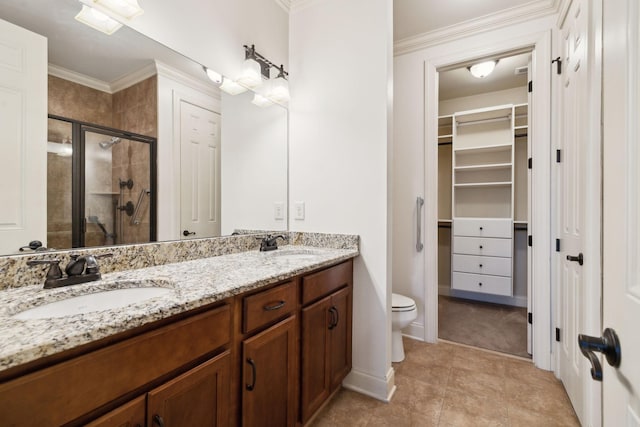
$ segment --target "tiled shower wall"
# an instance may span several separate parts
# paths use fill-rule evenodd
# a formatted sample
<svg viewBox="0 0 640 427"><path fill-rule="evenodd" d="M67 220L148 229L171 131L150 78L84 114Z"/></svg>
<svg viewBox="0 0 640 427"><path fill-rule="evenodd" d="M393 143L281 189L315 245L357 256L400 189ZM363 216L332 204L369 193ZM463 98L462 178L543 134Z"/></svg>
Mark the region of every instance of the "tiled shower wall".
<svg viewBox="0 0 640 427"><path fill-rule="evenodd" d="M110 94L53 76L48 77L48 113L55 115L132 132L153 137L157 137L157 78L153 76L118 92ZM47 234L48 246L54 248L71 248L71 158L48 153L48 178L47 195L48 229ZM149 144L124 142L113 147L114 169L113 179L114 183L113 192L119 191L118 179L133 179L134 185L124 202L132 200L134 204L143 188L150 188L149 163ZM149 206L148 198L143 206L140 225L130 226L130 218L124 221L124 243L144 242L149 240ZM70 125L57 121L49 120L49 141L59 142L66 137L71 137ZM86 239L88 245L103 245L104 236L96 224L88 224Z"/></svg>

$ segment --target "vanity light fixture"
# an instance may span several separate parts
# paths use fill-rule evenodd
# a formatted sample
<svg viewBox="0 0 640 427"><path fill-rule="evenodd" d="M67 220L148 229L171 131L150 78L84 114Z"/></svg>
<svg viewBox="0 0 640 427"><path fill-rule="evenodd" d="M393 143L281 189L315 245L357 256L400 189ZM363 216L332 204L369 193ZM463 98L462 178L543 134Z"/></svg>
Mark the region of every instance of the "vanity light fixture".
<svg viewBox="0 0 640 427"><path fill-rule="evenodd" d="M122 24L98 10L83 4L80 12L75 17L75 19L91 27L108 35L112 34L123 26Z"/></svg>
<svg viewBox="0 0 640 427"><path fill-rule="evenodd" d="M259 107L267 107L273 105L273 101L257 93L255 93L254 97L251 103Z"/></svg>
<svg viewBox="0 0 640 427"><path fill-rule="evenodd" d="M79 0L83 3L90 7L94 8L115 19L130 20L142 14L143 10L138 4L138 0Z"/></svg>
<svg viewBox="0 0 640 427"><path fill-rule="evenodd" d="M222 83L219 88L223 91L231 95L235 95L240 94L248 90L247 88L230 79L226 77L223 77Z"/></svg>
<svg viewBox="0 0 640 427"><path fill-rule="evenodd" d="M478 78L484 78L491 74L495 68L497 64L498 60L487 61L483 62L467 67L473 77Z"/></svg>
<svg viewBox="0 0 640 427"><path fill-rule="evenodd" d="M203 68L207 75L210 80L217 84L221 84L223 81L223 76L218 73L204 66L203 67Z"/></svg>
<svg viewBox="0 0 640 427"><path fill-rule="evenodd" d="M259 86L262 82L262 65L258 61L255 50L255 46L253 44L250 48L245 45L245 59L241 75L237 78L237 82L250 89L253 89ZM268 69L266 78L268 79Z"/></svg>
<svg viewBox="0 0 640 427"><path fill-rule="evenodd" d="M279 72L276 78L272 81L272 85L271 89L269 93L269 98L273 101L280 104L288 102L290 97L289 91L289 87L288 82L286 76L287 74L282 65L280 67L276 67Z"/></svg>

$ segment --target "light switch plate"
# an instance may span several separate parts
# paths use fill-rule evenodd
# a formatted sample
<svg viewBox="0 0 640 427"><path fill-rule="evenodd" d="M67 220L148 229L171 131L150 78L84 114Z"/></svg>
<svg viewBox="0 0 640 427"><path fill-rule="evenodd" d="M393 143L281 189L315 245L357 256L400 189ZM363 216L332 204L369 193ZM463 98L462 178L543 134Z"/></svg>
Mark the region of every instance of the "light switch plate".
<svg viewBox="0 0 640 427"><path fill-rule="evenodd" d="M298 220L304 220L305 218L305 203L301 201L299 201L294 203L295 215L295 219Z"/></svg>
<svg viewBox="0 0 640 427"><path fill-rule="evenodd" d="M283 220L284 218L284 203L282 202L274 202L274 219L277 220Z"/></svg>

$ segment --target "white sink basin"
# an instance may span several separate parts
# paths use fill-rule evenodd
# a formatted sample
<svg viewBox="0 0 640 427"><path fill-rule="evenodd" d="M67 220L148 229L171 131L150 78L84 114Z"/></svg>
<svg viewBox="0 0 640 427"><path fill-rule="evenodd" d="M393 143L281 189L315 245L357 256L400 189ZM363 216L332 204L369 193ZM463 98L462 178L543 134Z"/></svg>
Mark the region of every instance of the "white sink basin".
<svg viewBox="0 0 640 427"><path fill-rule="evenodd" d="M120 308L149 299L168 294L173 291L171 288L161 287L150 287L119 288L70 297L61 300L40 305L36 307L18 313L12 316L15 319L25 320L63 317L105 310Z"/></svg>

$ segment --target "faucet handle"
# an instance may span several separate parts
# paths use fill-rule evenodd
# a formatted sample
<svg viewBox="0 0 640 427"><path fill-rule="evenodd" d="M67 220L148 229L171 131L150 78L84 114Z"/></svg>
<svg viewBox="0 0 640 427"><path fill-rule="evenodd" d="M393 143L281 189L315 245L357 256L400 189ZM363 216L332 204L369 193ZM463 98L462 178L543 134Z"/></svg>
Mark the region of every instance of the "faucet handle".
<svg viewBox="0 0 640 427"><path fill-rule="evenodd" d="M60 259L43 259L39 260L31 260L27 261L27 266L46 265L51 265L47 273L47 279L58 279L62 277L62 272L59 265L61 261Z"/></svg>
<svg viewBox="0 0 640 427"><path fill-rule="evenodd" d="M106 253L99 255L89 255L85 257L86 263L86 267L85 272L88 274L96 274L100 272L99 267L97 260L102 258L111 257L113 256L113 253Z"/></svg>

